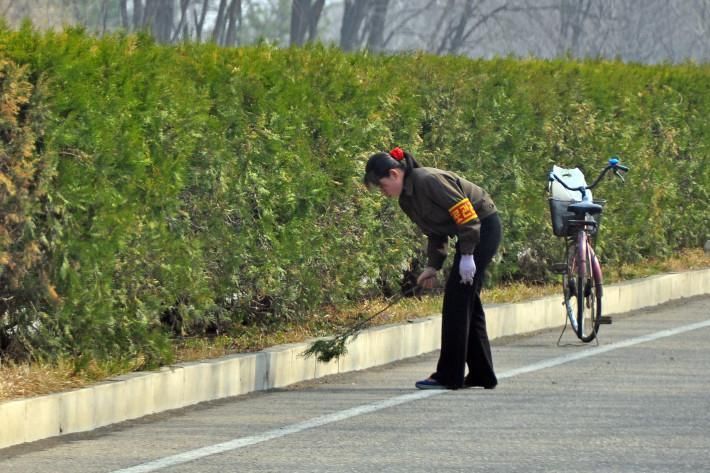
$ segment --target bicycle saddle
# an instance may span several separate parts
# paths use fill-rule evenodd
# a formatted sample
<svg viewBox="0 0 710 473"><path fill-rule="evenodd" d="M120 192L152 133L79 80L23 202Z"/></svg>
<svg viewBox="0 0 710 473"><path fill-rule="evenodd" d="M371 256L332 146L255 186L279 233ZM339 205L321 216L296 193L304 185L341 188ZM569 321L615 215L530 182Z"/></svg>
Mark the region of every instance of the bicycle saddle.
<svg viewBox="0 0 710 473"><path fill-rule="evenodd" d="M575 202L577 203L570 204L567 208L567 210L576 214L582 214L586 213L592 215L598 214L602 212L603 207L601 205L590 202Z"/></svg>

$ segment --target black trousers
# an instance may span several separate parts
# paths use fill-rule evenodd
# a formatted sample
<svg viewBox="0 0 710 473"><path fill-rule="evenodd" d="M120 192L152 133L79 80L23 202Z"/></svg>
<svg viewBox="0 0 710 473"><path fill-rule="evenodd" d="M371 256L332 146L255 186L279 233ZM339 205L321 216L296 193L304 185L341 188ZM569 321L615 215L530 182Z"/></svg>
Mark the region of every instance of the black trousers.
<svg viewBox="0 0 710 473"><path fill-rule="evenodd" d="M464 386L479 386L494 387L497 383L486 326L485 316L480 297L481 290L486 269L499 247L502 236L501 221L496 213L481 221L480 240L474 251L474 260L477 267L473 285L461 284L458 268L461 256L457 243L455 257L450 275L445 286L442 314L442 332L441 349L436 371L431 377L451 388L459 388ZM466 364L468 364L469 374L464 378Z"/></svg>

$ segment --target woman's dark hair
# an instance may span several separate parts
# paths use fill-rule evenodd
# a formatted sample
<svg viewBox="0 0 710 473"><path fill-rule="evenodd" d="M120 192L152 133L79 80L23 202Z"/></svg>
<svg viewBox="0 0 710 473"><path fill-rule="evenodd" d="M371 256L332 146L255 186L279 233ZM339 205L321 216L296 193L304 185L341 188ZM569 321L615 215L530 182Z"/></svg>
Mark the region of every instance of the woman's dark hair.
<svg viewBox="0 0 710 473"><path fill-rule="evenodd" d="M395 168L404 170L406 176L410 173L412 169L421 167L411 155L400 148L396 147L388 153L380 152L373 154L368 160L365 170L365 174L363 180L364 184L369 187L379 185L379 179L389 176L389 170Z"/></svg>

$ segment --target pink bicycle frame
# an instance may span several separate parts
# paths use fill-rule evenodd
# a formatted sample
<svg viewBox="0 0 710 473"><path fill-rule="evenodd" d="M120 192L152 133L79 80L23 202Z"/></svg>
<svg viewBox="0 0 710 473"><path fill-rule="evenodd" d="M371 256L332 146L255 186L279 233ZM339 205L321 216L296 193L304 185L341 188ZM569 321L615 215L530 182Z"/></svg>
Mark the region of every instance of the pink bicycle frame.
<svg viewBox="0 0 710 473"><path fill-rule="evenodd" d="M593 248L589 243L587 232L582 231L578 231L577 249L577 258L578 264L577 270L579 275L583 278L586 276L586 265L582 264L589 256L593 273L593 279L602 285L603 279L601 267Z"/></svg>

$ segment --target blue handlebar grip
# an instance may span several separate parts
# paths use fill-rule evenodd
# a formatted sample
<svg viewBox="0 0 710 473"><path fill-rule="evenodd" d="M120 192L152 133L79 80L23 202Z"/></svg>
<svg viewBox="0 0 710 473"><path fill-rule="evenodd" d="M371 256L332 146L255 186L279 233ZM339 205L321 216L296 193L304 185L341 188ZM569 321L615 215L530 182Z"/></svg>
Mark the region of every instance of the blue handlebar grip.
<svg viewBox="0 0 710 473"><path fill-rule="evenodd" d="M609 160L609 165L613 167L615 167L619 164L620 160L619 160L618 156L612 156Z"/></svg>

